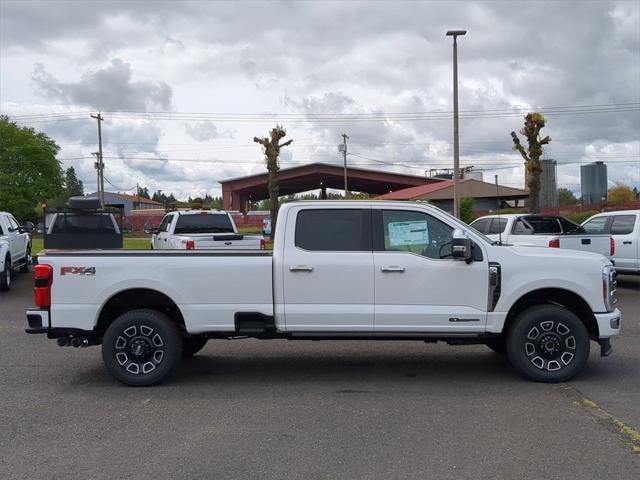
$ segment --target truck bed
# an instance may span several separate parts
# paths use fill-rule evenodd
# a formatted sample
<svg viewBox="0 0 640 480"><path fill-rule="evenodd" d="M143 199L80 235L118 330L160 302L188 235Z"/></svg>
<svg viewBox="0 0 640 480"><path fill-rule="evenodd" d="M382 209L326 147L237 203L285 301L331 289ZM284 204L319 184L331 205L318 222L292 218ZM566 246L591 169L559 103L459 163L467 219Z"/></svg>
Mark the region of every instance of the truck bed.
<svg viewBox="0 0 640 480"><path fill-rule="evenodd" d="M92 327L98 322L98 318L87 318L87 312L98 312L99 307L121 292L135 288L142 295L149 290L164 295L177 304L182 313L187 331L194 334L206 331L234 331L236 312L253 312L273 316L272 251L248 250L189 250L79 250L67 251L48 250L38 257L38 263L51 265L53 269L53 280L51 290L51 309L52 327L83 328Z"/></svg>

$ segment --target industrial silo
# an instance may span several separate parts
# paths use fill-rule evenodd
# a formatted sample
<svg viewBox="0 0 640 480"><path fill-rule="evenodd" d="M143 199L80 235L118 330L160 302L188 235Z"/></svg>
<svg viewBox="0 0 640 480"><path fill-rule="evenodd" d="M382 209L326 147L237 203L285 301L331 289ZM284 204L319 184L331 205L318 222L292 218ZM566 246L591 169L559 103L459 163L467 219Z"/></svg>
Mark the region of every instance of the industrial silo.
<svg viewBox="0 0 640 480"><path fill-rule="evenodd" d="M581 196L583 204L593 204L602 202L607 196L608 185L607 174L607 165L603 162L600 161L580 166L581 174Z"/></svg>
<svg viewBox="0 0 640 480"><path fill-rule="evenodd" d="M543 207L557 207L559 203L558 194L556 175L556 161L551 159L541 159L542 172L541 175L540 206Z"/></svg>

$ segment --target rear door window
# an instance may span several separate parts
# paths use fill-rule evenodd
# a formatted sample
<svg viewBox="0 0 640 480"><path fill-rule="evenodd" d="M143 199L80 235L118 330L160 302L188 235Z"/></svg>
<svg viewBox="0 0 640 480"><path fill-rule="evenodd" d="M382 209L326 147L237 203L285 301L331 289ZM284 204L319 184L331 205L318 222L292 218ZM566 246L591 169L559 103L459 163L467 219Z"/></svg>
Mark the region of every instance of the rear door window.
<svg viewBox="0 0 640 480"><path fill-rule="evenodd" d="M609 220L609 216L603 216L597 217L591 219L584 224L583 227L586 233L591 234L603 234L607 233L607 224Z"/></svg>
<svg viewBox="0 0 640 480"><path fill-rule="evenodd" d="M371 230L371 209L310 209L300 211L297 215L295 233L295 246L310 251L372 251Z"/></svg>
<svg viewBox="0 0 640 480"><path fill-rule="evenodd" d="M632 233L634 229L636 219L635 215L615 215L613 218L610 229L610 233L613 235L626 235Z"/></svg>

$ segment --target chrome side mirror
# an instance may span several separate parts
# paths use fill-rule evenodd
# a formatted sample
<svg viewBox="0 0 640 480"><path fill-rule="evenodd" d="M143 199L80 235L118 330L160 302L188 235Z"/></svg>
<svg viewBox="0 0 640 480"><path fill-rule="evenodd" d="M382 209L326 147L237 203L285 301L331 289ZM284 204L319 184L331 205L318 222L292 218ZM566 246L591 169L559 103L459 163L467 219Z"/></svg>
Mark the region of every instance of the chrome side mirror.
<svg viewBox="0 0 640 480"><path fill-rule="evenodd" d="M472 242L465 231L461 229L456 229L453 231L452 242L452 257L457 260L462 260L469 264L472 260Z"/></svg>

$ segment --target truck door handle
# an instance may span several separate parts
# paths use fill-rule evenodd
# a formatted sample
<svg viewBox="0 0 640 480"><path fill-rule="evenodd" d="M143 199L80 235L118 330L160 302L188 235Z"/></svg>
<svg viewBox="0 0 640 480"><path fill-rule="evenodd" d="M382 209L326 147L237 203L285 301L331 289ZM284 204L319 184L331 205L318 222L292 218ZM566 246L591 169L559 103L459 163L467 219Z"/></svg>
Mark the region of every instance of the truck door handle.
<svg viewBox="0 0 640 480"><path fill-rule="evenodd" d="M385 273L402 273L406 272L404 267L396 266L387 266L385 267L381 267L381 271Z"/></svg>
<svg viewBox="0 0 640 480"><path fill-rule="evenodd" d="M628 245L632 244L632 241L623 241L623 244Z"/></svg>
<svg viewBox="0 0 640 480"><path fill-rule="evenodd" d="M312 272L314 267L302 265L297 265L299 266L293 266L289 267L289 270L292 272Z"/></svg>

